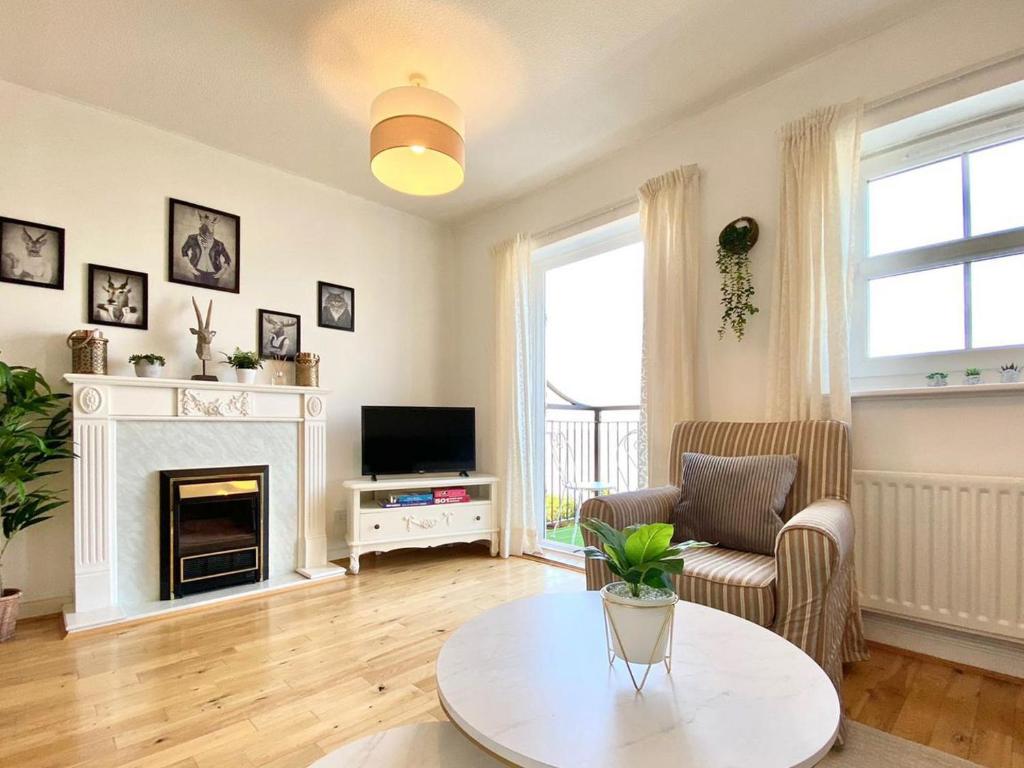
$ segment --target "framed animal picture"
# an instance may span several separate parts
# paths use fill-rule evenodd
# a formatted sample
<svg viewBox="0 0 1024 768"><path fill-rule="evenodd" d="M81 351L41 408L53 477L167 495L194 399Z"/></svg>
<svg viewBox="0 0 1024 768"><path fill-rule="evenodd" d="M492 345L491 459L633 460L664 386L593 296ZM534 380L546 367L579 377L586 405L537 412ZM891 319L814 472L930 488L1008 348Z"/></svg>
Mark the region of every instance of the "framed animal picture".
<svg viewBox="0 0 1024 768"><path fill-rule="evenodd" d="M87 281L88 287L88 315L87 319L89 323L144 330L148 329L148 274L114 267L89 264Z"/></svg>
<svg viewBox="0 0 1024 768"><path fill-rule="evenodd" d="M0 281L38 287L64 290L64 228L15 219L0 217Z"/></svg>
<svg viewBox="0 0 1024 768"><path fill-rule="evenodd" d="M355 309L354 288L318 281L318 326L347 331L354 331L354 317Z"/></svg>
<svg viewBox="0 0 1024 768"><path fill-rule="evenodd" d="M301 352L301 316L293 314L262 309L258 309L259 338L258 342L261 357L265 359L294 360L296 353Z"/></svg>
<svg viewBox="0 0 1024 768"><path fill-rule="evenodd" d="M230 213L171 198L169 202L169 229L168 278L171 282L236 293L240 291L240 218Z"/></svg>

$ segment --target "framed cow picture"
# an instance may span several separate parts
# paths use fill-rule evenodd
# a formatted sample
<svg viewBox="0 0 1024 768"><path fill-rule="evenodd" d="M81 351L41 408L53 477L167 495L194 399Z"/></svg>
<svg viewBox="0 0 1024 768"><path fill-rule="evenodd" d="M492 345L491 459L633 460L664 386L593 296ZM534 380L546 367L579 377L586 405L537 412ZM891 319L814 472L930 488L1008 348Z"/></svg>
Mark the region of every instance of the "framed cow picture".
<svg viewBox="0 0 1024 768"><path fill-rule="evenodd" d="M294 360L296 353L301 352L301 317L294 314L262 309L258 309L258 344L261 357L265 359L288 360Z"/></svg>
<svg viewBox="0 0 1024 768"><path fill-rule="evenodd" d="M169 202L169 229L168 278L171 282L236 293L240 291L240 218L234 214L171 198Z"/></svg>
<svg viewBox="0 0 1024 768"><path fill-rule="evenodd" d="M87 319L88 323L143 330L148 329L148 275L141 272L93 264L89 264L87 281L88 289L88 315Z"/></svg>
<svg viewBox="0 0 1024 768"><path fill-rule="evenodd" d="M0 281L30 286L63 290L64 284L64 228L9 218L0 217Z"/></svg>
<svg viewBox="0 0 1024 768"><path fill-rule="evenodd" d="M318 326L347 331L354 331L354 315L355 311L354 288L318 281Z"/></svg>

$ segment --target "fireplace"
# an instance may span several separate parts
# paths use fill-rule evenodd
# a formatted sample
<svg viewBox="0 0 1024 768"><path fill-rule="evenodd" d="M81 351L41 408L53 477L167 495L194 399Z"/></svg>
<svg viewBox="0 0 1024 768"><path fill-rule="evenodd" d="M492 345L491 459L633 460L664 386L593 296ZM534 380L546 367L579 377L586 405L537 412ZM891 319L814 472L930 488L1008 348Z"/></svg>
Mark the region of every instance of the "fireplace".
<svg viewBox="0 0 1024 768"><path fill-rule="evenodd" d="M254 583L265 580L269 573L268 528L269 510L269 466L254 466L160 471L161 525L160 594L162 601L234 585Z"/></svg>

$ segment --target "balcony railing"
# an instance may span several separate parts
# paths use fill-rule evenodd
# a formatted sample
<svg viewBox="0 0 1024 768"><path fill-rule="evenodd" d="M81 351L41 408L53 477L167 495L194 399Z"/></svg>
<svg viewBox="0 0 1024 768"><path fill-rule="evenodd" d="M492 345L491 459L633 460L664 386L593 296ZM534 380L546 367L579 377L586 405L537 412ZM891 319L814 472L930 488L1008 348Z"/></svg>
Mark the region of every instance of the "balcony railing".
<svg viewBox="0 0 1024 768"><path fill-rule="evenodd" d="M579 508L585 500L597 495L638 489L640 481L640 405L591 406L573 399L549 383L546 387L565 403L547 403L545 415L545 538L548 542L582 547L582 538L579 531Z"/></svg>

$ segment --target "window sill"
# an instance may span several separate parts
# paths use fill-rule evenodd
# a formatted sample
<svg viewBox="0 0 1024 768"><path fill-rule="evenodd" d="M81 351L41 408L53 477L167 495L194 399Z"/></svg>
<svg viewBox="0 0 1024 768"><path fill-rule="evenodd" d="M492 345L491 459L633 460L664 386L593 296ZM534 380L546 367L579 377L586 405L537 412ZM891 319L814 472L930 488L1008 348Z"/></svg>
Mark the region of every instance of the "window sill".
<svg viewBox="0 0 1024 768"><path fill-rule="evenodd" d="M942 387L887 388L857 391L852 392L851 397L854 401L863 400L889 398L904 398L966 396L972 397L982 396L1024 394L1024 382L1016 383L985 383L974 385L949 385Z"/></svg>

